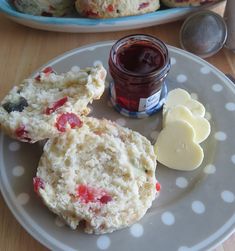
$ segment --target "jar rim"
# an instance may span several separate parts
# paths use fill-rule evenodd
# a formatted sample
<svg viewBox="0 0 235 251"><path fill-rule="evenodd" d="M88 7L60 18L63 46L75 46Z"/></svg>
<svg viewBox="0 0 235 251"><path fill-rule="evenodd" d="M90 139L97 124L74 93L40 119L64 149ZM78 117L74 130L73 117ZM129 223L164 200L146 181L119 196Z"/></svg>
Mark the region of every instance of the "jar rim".
<svg viewBox="0 0 235 251"><path fill-rule="evenodd" d="M164 72L169 70L170 62L169 54L168 49L165 43L161 40L151 35L141 34L131 34L133 35L128 35L116 41L113 45L110 51L110 58L112 62L112 65L119 71L131 77L139 78L148 77L152 77L159 74L161 75L166 73ZM160 49L164 57L165 62L164 65L154 71L148 73L140 74L129 71L126 70L121 67L115 63L115 59L118 54L118 50L124 46L129 40L129 44L134 44L139 41L143 41L151 42Z"/></svg>

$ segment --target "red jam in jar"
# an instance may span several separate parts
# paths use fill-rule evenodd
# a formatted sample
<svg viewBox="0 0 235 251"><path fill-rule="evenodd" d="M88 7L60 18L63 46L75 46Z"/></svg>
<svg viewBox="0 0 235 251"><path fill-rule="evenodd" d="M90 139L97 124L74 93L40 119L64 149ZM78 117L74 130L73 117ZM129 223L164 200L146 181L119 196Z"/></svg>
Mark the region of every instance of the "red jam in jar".
<svg viewBox="0 0 235 251"><path fill-rule="evenodd" d="M109 70L113 80L113 90L111 90L111 97L117 105L131 112L144 112L150 110L156 106L160 100L161 88L170 69L170 60L167 47L162 41L152 36L139 34L125 37L117 41L111 48L109 60Z"/></svg>

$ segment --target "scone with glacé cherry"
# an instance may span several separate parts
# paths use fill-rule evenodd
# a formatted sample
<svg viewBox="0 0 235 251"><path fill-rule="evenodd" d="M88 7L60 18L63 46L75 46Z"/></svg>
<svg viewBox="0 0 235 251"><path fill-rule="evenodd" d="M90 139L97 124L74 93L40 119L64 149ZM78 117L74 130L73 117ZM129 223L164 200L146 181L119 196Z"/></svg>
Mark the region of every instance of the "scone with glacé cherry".
<svg viewBox="0 0 235 251"><path fill-rule="evenodd" d="M37 171L37 175L34 179L34 189L39 195L50 210L64 219L71 228L76 229L81 222L85 222L85 232L90 233L101 234L106 233L129 226L143 217L158 193L159 187L155 177L156 161L153 147L147 138L138 133L127 128L122 127L111 121L85 117L82 128L73 130L56 138L48 140L44 147L43 153Z"/></svg>
<svg viewBox="0 0 235 251"><path fill-rule="evenodd" d="M83 16L93 18L109 18L127 16L142 14L151 12L155 11L160 8L159 0L125 0L127 1L119 0L76 0L75 5L78 12L80 14Z"/></svg>
<svg viewBox="0 0 235 251"><path fill-rule="evenodd" d="M75 0L13 0L13 4L18 11L28 14L32 15L45 16L63 16L71 12L74 6L74 4Z"/></svg>
<svg viewBox="0 0 235 251"><path fill-rule="evenodd" d="M88 104L95 99L99 99L104 92L105 86L106 71L102 65L98 65L94 67L90 67L80 70L72 70L59 75L54 72L51 67L46 68L37 77L24 80L21 85L13 87L0 104L0 125L2 130L12 137L21 141L33 143L37 141L57 136L73 128L81 127L82 123L80 116L89 114Z"/></svg>

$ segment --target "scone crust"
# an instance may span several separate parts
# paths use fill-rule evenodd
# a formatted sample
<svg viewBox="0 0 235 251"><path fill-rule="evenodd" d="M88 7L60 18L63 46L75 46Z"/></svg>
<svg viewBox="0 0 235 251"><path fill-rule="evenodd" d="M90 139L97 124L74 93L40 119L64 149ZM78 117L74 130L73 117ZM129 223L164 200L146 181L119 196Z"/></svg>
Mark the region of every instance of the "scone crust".
<svg viewBox="0 0 235 251"><path fill-rule="evenodd" d="M75 229L81 221L85 221L85 232L99 234L111 232L115 230L129 226L143 217L147 210L151 205L156 196L156 180L155 175L156 163L156 159L152 145L145 137L136 132L118 125L105 119L102 120L86 117L83 126L79 129L73 130L57 138L49 140L44 147L44 151L39 164L36 178L42 185L38 188L38 192L49 209L64 219L71 228ZM84 199L77 191L87 188L94 193L102 193L106 195L105 203L101 198L95 199L90 195Z"/></svg>
<svg viewBox="0 0 235 251"><path fill-rule="evenodd" d="M83 16L93 18L111 18L115 17L128 16L142 14L155 11L160 7L159 1L157 0L144 0L146 1L140 0L125 0L127 1L119 0L77 0L75 3L76 8L79 13Z"/></svg>
<svg viewBox="0 0 235 251"><path fill-rule="evenodd" d="M95 67L89 67L81 70L71 71L60 75L53 73L42 73L35 79L25 79L21 85L13 87L8 94L2 101L0 105L0 125L2 130L12 137L22 141L33 143L37 141L57 136L62 133L70 129L75 125L66 124L62 120L72 117L77 121L81 119L80 116L88 114L89 110L87 106L90 103L95 99L99 99L104 92L106 72L102 65L98 65ZM63 130L58 129L58 122L59 118L66 126ZM21 101L25 105L21 110L19 107L15 110L10 108L17 104L20 106Z"/></svg>

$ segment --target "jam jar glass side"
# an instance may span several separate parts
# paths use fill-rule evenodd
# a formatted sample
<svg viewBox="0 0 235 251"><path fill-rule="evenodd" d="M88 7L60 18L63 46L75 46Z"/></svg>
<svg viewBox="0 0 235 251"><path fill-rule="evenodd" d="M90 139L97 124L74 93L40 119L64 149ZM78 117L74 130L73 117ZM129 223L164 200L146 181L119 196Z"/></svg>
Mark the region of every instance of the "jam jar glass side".
<svg viewBox="0 0 235 251"><path fill-rule="evenodd" d="M170 69L170 60L167 47L162 41L152 36L146 35L138 34L125 37L116 42L111 49L109 60L109 70L113 80L113 85L114 90L110 93L115 93L112 98L114 99L116 103L125 109L132 112L142 112L151 109L158 104L161 92L161 88ZM131 61L132 59L134 65L135 63L138 67L129 66ZM125 55L127 58L127 63L125 66ZM135 47L139 49L135 51ZM144 71L140 68L144 68Z"/></svg>

